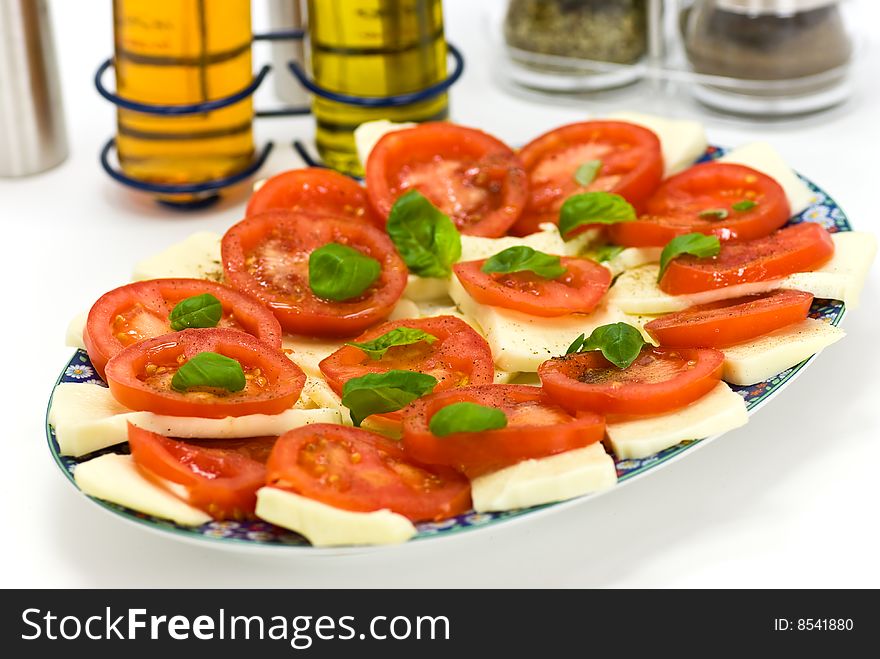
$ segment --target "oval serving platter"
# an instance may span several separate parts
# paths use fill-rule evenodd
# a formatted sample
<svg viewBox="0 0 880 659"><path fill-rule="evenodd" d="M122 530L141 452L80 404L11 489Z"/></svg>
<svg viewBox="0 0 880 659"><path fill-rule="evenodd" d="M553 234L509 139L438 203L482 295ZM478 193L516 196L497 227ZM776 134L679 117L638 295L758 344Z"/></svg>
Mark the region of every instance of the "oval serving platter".
<svg viewBox="0 0 880 659"><path fill-rule="evenodd" d="M180 540L196 542L202 545L241 551L260 551L269 550L298 553L334 555L375 550L382 547L348 547L314 548L300 535L261 521L225 522L211 522L198 527L186 527L98 499L91 499L117 518ZM499 513L470 513L437 523L416 524L418 533L410 542L450 537L463 532L474 531L563 509L616 490L621 486L664 466L722 435L684 442L649 457L640 459L615 460L618 479L618 486L605 491L566 501ZM818 186L801 176L813 194L809 207L788 223L819 222L831 232L852 231L847 217L834 200ZM731 385L732 389L744 398L750 415L777 395L814 359L815 355L765 381L747 387ZM64 368L56 383L104 384L96 374L85 351L79 349ZM105 453L127 452L127 445L112 447L78 458L60 455L54 432L46 420L46 429L49 448L58 466L74 486L73 472L78 463ZM816 299L810 311L810 316L837 325L845 315L845 305L840 301ZM723 149L711 146L701 160L715 159L723 154Z"/></svg>

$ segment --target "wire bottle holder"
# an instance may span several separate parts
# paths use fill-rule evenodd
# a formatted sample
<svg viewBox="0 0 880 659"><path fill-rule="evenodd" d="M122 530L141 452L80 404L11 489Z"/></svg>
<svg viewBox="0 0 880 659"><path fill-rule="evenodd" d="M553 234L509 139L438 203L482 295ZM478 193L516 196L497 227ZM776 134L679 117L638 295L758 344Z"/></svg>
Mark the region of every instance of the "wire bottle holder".
<svg viewBox="0 0 880 659"><path fill-rule="evenodd" d="M185 194L199 195L197 199L185 201L159 200L163 204L177 208L190 209L205 207L219 200L219 191L249 178L261 168L274 147L272 140L267 142L246 168L229 176L191 184L163 184L137 179L127 175L111 163L111 152L115 150L116 140L114 136L106 142L100 152L100 163L107 174L119 183L143 192L166 195ZM299 83L312 94L332 101L370 108L400 107L433 98L447 91L462 75L464 68L464 58L458 49L447 42L448 55L454 60L453 70L445 79L417 92L378 97L357 96L334 92L317 85L296 61L288 62L289 71ZM118 107L141 113L162 116L179 116L203 113L224 108L252 96L260 86L272 69L271 65L263 65L247 86L234 94L207 102L171 105L142 103L126 99L107 89L103 82L103 75L114 65L111 57L98 67L94 77L94 84L100 95ZM255 118L307 115L312 113L309 105L259 111L254 111ZM305 30L287 30L253 35L253 41L301 40L306 36ZM315 167L326 167L311 155L302 140L294 140L292 146L307 165Z"/></svg>

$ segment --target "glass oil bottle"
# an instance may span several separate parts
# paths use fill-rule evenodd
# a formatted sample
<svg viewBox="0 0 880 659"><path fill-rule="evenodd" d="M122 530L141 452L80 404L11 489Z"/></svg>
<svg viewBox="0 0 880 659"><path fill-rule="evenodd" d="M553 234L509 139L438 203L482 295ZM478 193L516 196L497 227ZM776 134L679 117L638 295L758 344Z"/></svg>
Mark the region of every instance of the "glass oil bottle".
<svg viewBox="0 0 880 659"><path fill-rule="evenodd" d="M417 92L445 79L447 54L443 23L442 0L308 0L309 51L312 74L317 85L332 92L369 97L377 97ZM362 174L354 143L353 132L360 124L379 119L395 121L429 121L445 119L448 115L448 96L444 93L426 100L402 107L369 108L336 102L315 95L312 107L317 123L316 141L318 150L327 165L348 173Z"/></svg>
<svg viewBox="0 0 880 659"><path fill-rule="evenodd" d="M252 79L250 0L114 0L115 65L118 94L123 98L144 103L175 105L200 103L226 97L246 87ZM252 131L253 109L250 97L229 106L205 113L174 116L148 114L117 108L117 150L121 168L129 177L153 183L172 184L194 184L225 177L243 170L252 162L254 148ZM163 200L181 203L197 201L201 195L170 195Z"/></svg>

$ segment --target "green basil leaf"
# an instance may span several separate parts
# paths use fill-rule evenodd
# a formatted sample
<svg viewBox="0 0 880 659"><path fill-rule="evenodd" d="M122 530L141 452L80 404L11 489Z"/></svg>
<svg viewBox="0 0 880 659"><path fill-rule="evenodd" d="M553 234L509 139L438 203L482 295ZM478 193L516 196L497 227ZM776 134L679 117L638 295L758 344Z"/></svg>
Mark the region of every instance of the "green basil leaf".
<svg viewBox="0 0 880 659"><path fill-rule="evenodd" d="M390 237L411 273L421 277L445 277L451 274L451 266L458 261L461 255L461 237L455 225L450 218L433 206L429 200L416 190L411 190L397 199L389 214L386 229Z"/></svg>
<svg viewBox="0 0 880 659"><path fill-rule="evenodd" d="M318 297L333 301L343 301L358 297L380 277L381 265L376 259L365 255L356 249L336 243L329 243L311 252L309 259L309 284L312 291Z"/></svg>
<svg viewBox="0 0 880 659"><path fill-rule="evenodd" d="M626 249L624 246L609 244L598 246L590 250L587 254L588 257L599 263L607 262L612 260L619 255Z"/></svg>
<svg viewBox="0 0 880 659"><path fill-rule="evenodd" d="M660 269L658 275L658 282L661 280L670 262L676 257L687 254L702 258L706 258L717 255L720 250L720 240L715 236L709 236L699 233L692 233L674 237L663 249L660 260Z"/></svg>
<svg viewBox="0 0 880 659"><path fill-rule="evenodd" d="M430 419L429 428L434 435L442 437L461 432L478 432L505 428L507 424L507 417L502 410L470 402L457 402L444 407L437 411Z"/></svg>
<svg viewBox="0 0 880 659"><path fill-rule="evenodd" d="M742 200L731 205L732 209L738 212L744 212L749 210L757 206L757 202L750 200Z"/></svg>
<svg viewBox="0 0 880 659"><path fill-rule="evenodd" d="M567 270L560 262L560 257L546 254L527 246L520 245L505 249L486 260L481 268L483 273L509 273L525 271L530 271L543 278L554 279L563 275Z"/></svg>
<svg viewBox="0 0 880 659"><path fill-rule="evenodd" d="M392 412L401 409L414 400L432 391L439 381L431 375L403 370L391 370L384 373L372 373L348 380L343 387L342 402L350 411L353 424L359 427L365 418L373 414Z"/></svg>
<svg viewBox="0 0 880 659"><path fill-rule="evenodd" d="M642 347L646 344L640 331L634 327L622 322L597 327L586 340L583 334L570 346L566 354L570 354L574 352L585 352L600 350L605 358L619 368L626 369L640 354Z"/></svg>
<svg viewBox="0 0 880 659"><path fill-rule="evenodd" d="M574 175L574 180L581 186L585 187L594 181L599 172L603 164L601 160L590 160L579 166Z"/></svg>
<svg viewBox="0 0 880 659"><path fill-rule="evenodd" d="M179 302L172 310L169 316L170 325L173 331L179 331L189 328L211 328L216 327L222 316L222 304L214 295L207 293L187 298Z"/></svg>
<svg viewBox="0 0 880 659"><path fill-rule="evenodd" d="M356 342L347 342L346 344L357 348L363 351L373 360L380 360L391 347L409 345L424 341L432 345L438 337L418 329L403 327L398 327L370 341L360 343Z"/></svg>
<svg viewBox="0 0 880 659"><path fill-rule="evenodd" d="M214 352L203 352L196 355L181 365L171 380L171 388L179 392L185 392L193 388L204 388L224 389L230 392L242 391L246 385L245 375L239 362L233 359Z"/></svg>
<svg viewBox="0 0 880 659"><path fill-rule="evenodd" d="M713 209L708 209L704 210L699 213L699 217L708 219L721 220L726 219L729 214L728 210L724 208L715 208Z"/></svg>
<svg viewBox="0 0 880 659"><path fill-rule="evenodd" d="M575 229L582 225L589 224L614 224L636 220L636 213L633 207L620 195L599 191L573 195L567 198L560 209L559 230L564 239Z"/></svg>

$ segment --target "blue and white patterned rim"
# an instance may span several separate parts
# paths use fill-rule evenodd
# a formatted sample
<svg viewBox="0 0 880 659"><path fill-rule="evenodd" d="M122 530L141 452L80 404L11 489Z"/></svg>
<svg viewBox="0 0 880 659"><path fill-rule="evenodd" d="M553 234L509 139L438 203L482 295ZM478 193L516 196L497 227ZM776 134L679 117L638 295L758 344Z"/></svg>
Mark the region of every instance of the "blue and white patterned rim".
<svg viewBox="0 0 880 659"><path fill-rule="evenodd" d="M92 499L104 508L144 527L173 534L182 539L204 541L211 545L219 541L230 548L298 548L309 553L328 552L311 547L302 536L261 521L231 522L211 522L198 527L186 527L101 500ZM456 533L484 528L553 508L560 508L568 502L498 513L469 513L437 523L420 523L414 541L449 536ZM789 223L814 222L821 224L831 232L852 230L845 214L833 199L809 180L800 177L813 193L810 206ZM629 481L680 457L686 452L715 438L687 441L644 459L615 460L619 484ZM749 386L731 386L745 401L750 414L771 399L811 361L813 357L763 382ZM104 384L96 375L85 351L79 349L64 368L56 383ZM126 445L109 448L78 458L61 456L53 431L47 420L46 427L49 448L56 462L72 483L75 465L104 453L128 451ZM842 301L814 300L809 316L837 325L846 312ZM723 149L711 146L702 160L714 159L723 154ZM346 550L337 549L328 553L342 553ZM590 496L575 500L581 502Z"/></svg>

